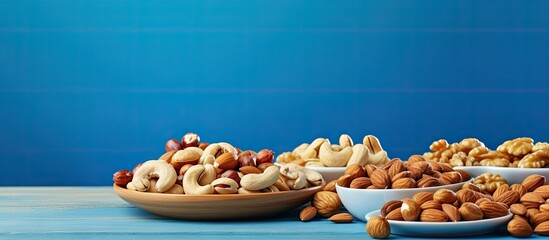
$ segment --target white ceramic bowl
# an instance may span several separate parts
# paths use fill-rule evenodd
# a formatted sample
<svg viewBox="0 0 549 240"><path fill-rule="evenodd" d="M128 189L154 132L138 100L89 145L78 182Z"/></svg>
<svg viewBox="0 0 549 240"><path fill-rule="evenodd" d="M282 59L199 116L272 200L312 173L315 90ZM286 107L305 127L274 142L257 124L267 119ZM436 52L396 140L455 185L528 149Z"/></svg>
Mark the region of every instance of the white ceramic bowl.
<svg viewBox="0 0 549 240"><path fill-rule="evenodd" d="M411 197L419 192L434 192L439 189L446 188L455 191L459 190L466 182L459 183L442 186L422 188L394 189L357 189L347 188L336 185L337 192L345 208L356 218L362 221L366 221L365 216L366 214L382 207L387 201L394 200L400 200L404 198Z"/></svg>
<svg viewBox="0 0 549 240"><path fill-rule="evenodd" d="M508 215L502 217L496 218L473 221L447 222L430 222L408 221L398 221L390 220L388 221L391 227L391 234L419 237L440 237L444 238L453 237L461 237L485 234L498 230L498 228L503 226L511 219L512 215L510 212ZM380 210L376 210L369 213L364 217L368 220L375 216L380 216Z"/></svg>
<svg viewBox="0 0 549 240"><path fill-rule="evenodd" d="M319 172L323 177L326 182L327 183L331 181L336 180L340 177L343 176L345 171L346 167L305 167L307 168Z"/></svg>
<svg viewBox="0 0 549 240"><path fill-rule="evenodd" d="M490 172L488 173L498 174L505 178L509 184L522 183L523 180L530 175L535 174L543 175L546 179L545 184L549 184L549 168L516 168L502 167L480 166L471 166L467 167L454 167L455 170L460 169L466 171L474 178L485 173Z"/></svg>
<svg viewBox="0 0 549 240"><path fill-rule="evenodd" d="M344 174L346 167L306 167L306 168L319 172L323 177L326 183L330 182L331 181L336 180ZM280 166L283 164L277 163L275 163L275 165Z"/></svg>

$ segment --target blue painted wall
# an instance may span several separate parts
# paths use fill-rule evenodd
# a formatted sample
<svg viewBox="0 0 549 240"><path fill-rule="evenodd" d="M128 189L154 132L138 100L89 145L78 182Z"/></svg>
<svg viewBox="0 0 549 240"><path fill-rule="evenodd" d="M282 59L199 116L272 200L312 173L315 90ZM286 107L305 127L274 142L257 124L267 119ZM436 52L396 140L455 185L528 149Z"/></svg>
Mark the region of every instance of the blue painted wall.
<svg viewBox="0 0 549 240"><path fill-rule="evenodd" d="M392 157L403 157L426 151L432 141L442 137L455 141L471 136L478 137L492 148L505 139L526 135L539 140L549 141L549 80L549 1L190 1L36 1L6 0L0 3L0 163L4 172L0 185L110 185L113 171L159 156L167 139L178 138L187 131L197 131L205 141L228 141L244 149L271 148L279 153L320 136L336 139L340 133L349 133L358 141L368 132L377 135Z"/></svg>

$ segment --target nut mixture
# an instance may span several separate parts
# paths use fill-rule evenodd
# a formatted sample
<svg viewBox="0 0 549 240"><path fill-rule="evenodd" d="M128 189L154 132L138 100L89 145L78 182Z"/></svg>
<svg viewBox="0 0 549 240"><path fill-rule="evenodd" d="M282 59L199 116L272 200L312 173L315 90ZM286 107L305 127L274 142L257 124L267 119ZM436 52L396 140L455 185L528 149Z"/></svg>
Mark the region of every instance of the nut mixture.
<svg viewBox="0 0 549 240"><path fill-rule="evenodd" d="M202 194L241 194L298 190L324 184L324 180L319 173L295 164L287 164L279 168L273 164L274 152L268 149L255 152L250 150L244 151L234 147L228 143L222 142L210 144L200 141L200 137L194 133L186 133L180 141L173 139L167 141L165 145L166 152L156 160L150 160L136 166L133 171L123 170L114 173L113 180L116 185L132 190L143 192L155 192L159 193L197 195Z"/></svg>
<svg viewBox="0 0 549 240"><path fill-rule="evenodd" d="M440 189L433 193L427 192L421 192L416 194L411 198L389 201L383 205L380 212L381 216L375 219L372 223L368 222L366 228L369 235L375 238L384 238L389 237L390 227L385 220L406 221L439 222L447 222L470 221L501 217L513 213L514 217L507 225L507 229L510 234L517 237L527 237L535 233L545 236L549 236L549 185L544 185L546 177L535 174L529 176L520 184L509 185L505 183L500 185L490 194L473 184L466 184L457 192L445 189Z"/></svg>
<svg viewBox="0 0 549 240"><path fill-rule="evenodd" d="M346 187L362 189L391 189L414 188L422 188L447 185L457 183L471 179L470 175L465 171L453 170L449 164L427 160L419 155L413 155L406 161L396 158L393 159L379 167L369 164L364 167L358 164L349 165L346 169L344 175L333 182L342 187ZM326 185L331 186L332 182Z"/></svg>
<svg viewBox="0 0 549 240"><path fill-rule="evenodd" d="M507 167L530 168L540 168L549 167L549 143L545 142L538 142L534 144L534 139L526 137L523 137L505 141L494 150L487 148L483 142L475 138L468 138L464 139L458 143L449 144L445 139L441 139L434 142L429 146L431 151L423 154L424 157L430 160L444 163L448 163L452 166L488 166Z"/></svg>
<svg viewBox="0 0 549 240"><path fill-rule="evenodd" d="M343 167L355 164L363 166L367 164L382 165L388 161L387 152L382 148L378 138L372 135L368 135L363 138L363 143L354 144L352 138L346 134L342 134L339 139L339 144L331 144L329 140L325 138L317 138L311 144L304 143L295 148L292 152L285 152L279 155L276 160L277 163L292 163L303 166L320 167Z"/></svg>

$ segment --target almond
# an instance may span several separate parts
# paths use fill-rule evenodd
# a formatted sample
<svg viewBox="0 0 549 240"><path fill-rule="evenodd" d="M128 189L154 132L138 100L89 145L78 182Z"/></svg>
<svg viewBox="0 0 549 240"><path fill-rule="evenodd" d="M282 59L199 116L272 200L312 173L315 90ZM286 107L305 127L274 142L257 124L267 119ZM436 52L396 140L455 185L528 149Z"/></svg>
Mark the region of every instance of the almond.
<svg viewBox="0 0 549 240"><path fill-rule="evenodd" d="M387 170L389 170L392 165L398 162L403 162L399 159L397 158L393 158L395 159L392 159L384 164L380 169Z"/></svg>
<svg viewBox="0 0 549 240"><path fill-rule="evenodd" d="M510 210L513 214L521 216L524 216L526 214L527 210L527 209L523 204L518 203L510 205Z"/></svg>
<svg viewBox="0 0 549 240"><path fill-rule="evenodd" d="M433 173L433 171L432 167L430 163L426 161L420 161L412 164L408 167L409 170L414 169L416 169L420 171L421 173L429 175Z"/></svg>
<svg viewBox="0 0 549 240"><path fill-rule="evenodd" d="M375 165L371 164L367 164L364 168L365 171L367 176L371 178L372 175L374 171L376 171L378 169Z"/></svg>
<svg viewBox="0 0 549 240"><path fill-rule="evenodd" d="M549 204L547 203L540 205L539 210L543 213L549 212Z"/></svg>
<svg viewBox="0 0 549 240"><path fill-rule="evenodd" d="M412 176L410 175L412 175L410 171L403 171L393 176L391 180L393 182L397 181L399 179L404 178L408 178Z"/></svg>
<svg viewBox="0 0 549 240"><path fill-rule="evenodd" d="M365 189L369 186L372 185L371 179L367 177L358 177L351 181L350 188L361 189Z"/></svg>
<svg viewBox="0 0 549 240"><path fill-rule="evenodd" d="M459 212L461 216L464 220L470 221L475 220L479 220L483 218L483 213L479 206L475 204L470 202L465 202L467 203L463 203L459 209Z"/></svg>
<svg viewBox="0 0 549 240"><path fill-rule="evenodd" d="M528 191L528 192L532 192L533 191L539 187L545 184L545 177L537 174L532 174L523 180L522 185L524 185Z"/></svg>
<svg viewBox="0 0 549 240"><path fill-rule="evenodd" d="M388 187L390 183L391 179L388 174L386 170L382 169L377 169L379 170L374 171L370 177L371 180L373 185L374 186L379 189L384 189Z"/></svg>
<svg viewBox="0 0 549 240"><path fill-rule="evenodd" d="M521 197L529 191L521 184L514 184L510 186L510 190L517 191L520 195Z"/></svg>
<svg viewBox="0 0 549 240"><path fill-rule="evenodd" d="M472 190L476 192L481 192L480 188L474 184L473 184L469 182L465 183L462 187L462 189L468 189Z"/></svg>
<svg viewBox="0 0 549 240"><path fill-rule="evenodd" d="M386 218L389 220L403 221L404 219L401 212L401 208L399 207L390 212L386 215Z"/></svg>
<svg viewBox="0 0 549 240"><path fill-rule="evenodd" d="M466 202L469 202L473 203L477 201L479 197L475 191L468 189L461 189L456 193L459 201L462 204Z"/></svg>
<svg viewBox="0 0 549 240"><path fill-rule="evenodd" d="M226 152L217 157L215 160L214 166L217 168L227 170L231 170L237 167L238 163L236 154L231 152ZM172 160L173 162L173 157Z"/></svg>
<svg viewBox="0 0 549 240"><path fill-rule="evenodd" d="M242 166L244 167L240 167L239 170L244 175L253 173L254 174L260 174L263 172L254 166Z"/></svg>
<svg viewBox="0 0 549 240"><path fill-rule="evenodd" d="M432 209L442 210L442 207L440 202L434 200L430 200L420 205L421 210Z"/></svg>
<svg viewBox="0 0 549 240"><path fill-rule="evenodd" d="M353 217L351 214L347 213L339 213L334 215L327 219L335 223L349 223L353 221Z"/></svg>
<svg viewBox="0 0 549 240"><path fill-rule="evenodd" d="M300 220L304 222L313 219L317 214L317 209L313 206L308 206L304 208L303 208L301 212L300 213Z"/></svg>
<svg viewBox="0 0 549 240"><path fill-rule="evenodd" d="M446 203L450 204L454 203L457 199L457 197L456 193L450 190L446 189L440 189L436 191L433 196L433 199L441 203Z"/></svg>
<svg viewBox="0 0 549 240"><path fill-rule="evenodd" d="M538 193L541 197L545 199L549 198L549 185L544 185L542 186L541 186L535 189L533 192Z"/></svg>
<svg viewBox="0 0 549 240"><path fill-rule="evenodd" d="M480 198L476 201L475 202L476 205L480 205L482 203L487 201L490 202L491 200L483 196L482 197L478 197Z"/></svg>
<svg viewBox="0 0 549 240"><path fill-rule="evenodd" d="M389 213L398 208L400 208L403 202L399 200L392 200L387 202L381 207L380 213L382 217L386 217L388 213Z"/></svg>
<svg viewBox="0 0 549 240"><path fill-rule="evenodd" d="M427 209L423 211L422 212L420 216L420 221L425 222L446 222L448 221L448 217L443 211L435 209Z"/></svg>
<svg viewBox="0 0 549 240"><path fill-rule="evenodd" d="M421 213L420 205L416 202L410 198L406 198L402 200L401 213L404 220L409 221L414 221L418 219Z"/></svg>
<svg viewBox="0 0 549 240"><path fill-rule="evenodd" d="M442 204L442 211L448 216L449 220L453 222L457 222L461 220L461 216L456 206L449 204Z"/></svg>
<svg viewBox="0 0 549 240"><path fill-rule="evenodd" d="M333 180L326 184L323 190L324 191L336 192L336 188L335 186L337 182L337 180Z"/></svg>
<svg viewBox="0 0 549 240"><path fill-rule="evenodd" d="M470 174L469 173L465 171L460 169L461 170L454 170L459 173L460 173L461 177L462 177L462 181L467 181L471 179L472 178ZM444 166L443 167L444 169ZM450 168L451 170L451 167Z"/></svg>
<svg viewBox="0 0 549 240"><path fill-rule="evenodd" d="M531 208L532 209L527 209L526 216L529 220L530 218L530 223L534 226L536 225L533 225L533 219L536 215L540 214L540 210L539 209Z"/></svg>
<svg viewBox="0 0 549 240"><path fill-rule="evenodd" d="M450 183L447 184L450 184L462 182L462 177L460 173L456 172L445 172L443 173L442 173L440 178L442 182L442 179L444 179Z"/></svg>
<svg viewBox="0 0 549 240"><path fill-rule="evenodd" d="M399 189L410 188L414 188L417 186L415 180L411 178L403 178L396 180L392 185L392 189Z"/></svg>
<svg viewBox="0 0 549 240"><path fill-rule="evenodd" d="M337 193L332 192L328 191L321 191L316 193L311 204L318 209L318 214L324 217L329 217L338 212L341 207L342 204L340 199Z"/></svg>
<svg viewBox="0 0 549 240"><path fill-rule="evenodd" d="M517 203L520 199L520 195L518 192L514 191L508 191L503 193L497 197L494 197L494 201L503 203L507 205L507 206L511 206L513 204Z"/></svg>
<svg viewBox="0 0 549 240"><path fill-rule="evenodd" d="M530 217L530 221L532 225L533 226L535 227L544 222L545 222L549 221L549 213L538 213Z"/></svg>
<svg viewBox="0 0 549 240"><path fill-rule="evenodd" d="M416 202L421 206L424 203L430 200L433 200L433 193L431 192L418 192L420 193L417 193L411 198Z"/></svg>
<svg viewBox="0 0 549 240"><path fill-rule="evenodd" d="M398 160L394 162L388 170L387 169L390 178L394 178L393 177L401 172L406 170L406 169L403 164L401 160Z"/></svg>
<svg viewBox="0 0 549 240"><path fill-rule="evenodd" d="M429 176L425 177L422 177L417 183L418 187L423 188L430 187L441 186L443 185L440 181L439 179Z"/></svg>
<svg viewBox="0 0 549 240"><path fill-rule="evenodd" d="M503 184L501 185L496 189L492 195L494 199L496 199L501 195L506 192L510 191L510 188L508 184Z"/></svg>
<svg viewBox="0 0 549 240"><path fill-rule="evenodd" d="M489 219L490 218L495 218L505 216L509 214L509 211L506 205L502 204L504 203L487 201L486 202L482 202L479 206L481 209L485 218Z"/></svg>
<svg viewBox="0 0 549 240"><path fill-rule="evenodd" d="M549 236L549 221L548 221L541 223L535 227L534 232L540 235L545 236Z"/></svg>
<svg viewBox="0 0 549 240"><path fill-rule="evenodd" d="M528 237L532 235L533 231L532 227L528 224L528 222L520 218L515 218L509 222L507 226L507 229L510 234L515 237Z"/></svg>
<svg viewBox="0 0 549 240"><path fill-rule="evenodd" d="M369 220L368 221L366 225L366 230L369 235L373 238L388 238L391 232L390 225L387 220L387 219L384 218L379 216L374 216L376 217L373 217Z"/></svg>
<svg viewBox="0 0 549 240"><path fill-rule="evenodd" d="M533 192L529 192L525 194L520 198L520 202L528 208L539 208L539 206L544 203L545 203L545 200L537 193Z"/></svg>
<svg viewBox="0 0 549 240"><path fill-rule="evenodd" d="M350 187L350 184L353 179L351 175L342 175L337 181L337 185L341 186L342 187L346 187L346 188Z"/></svg>
<svg viewBox="0 0 549 240"><path fill-rule="evenodd" d="M347 167L344 174L345 175L351 175L352 180L353 179L366 176L366 173L364 169L361 165L357 164L352 164L348 166Z"/></svg>

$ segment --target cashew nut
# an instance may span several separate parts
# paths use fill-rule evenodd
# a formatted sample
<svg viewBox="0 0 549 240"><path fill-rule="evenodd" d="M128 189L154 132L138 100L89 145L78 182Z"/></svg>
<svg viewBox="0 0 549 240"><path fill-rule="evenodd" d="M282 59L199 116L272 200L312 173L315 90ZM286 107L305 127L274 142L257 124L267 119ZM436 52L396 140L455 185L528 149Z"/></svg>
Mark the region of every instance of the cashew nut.
<svg viewBox="0 0 549 240"><path fill-rule="evenodd" d="M202 155L202 157L200 159L198 164L203 165L210 164L214 164L215 160L215 156L213 155Z"/></svg>
<svg viewBox="0 0 549 240"><path fill-rule="evenodd" d="M344 148L343 147L337 144L332 144L332 146L331 144L332 150L336 151L340 151Z"/></svg>
<svg viewBox="0 0 549 240"><path fill-rule="evenodd" d="M182 186L178 184L173 184L175 185L163 193L168 194L183 194L184 192L183 188ZM152 179L148 180L150 181L150 186L147 192L157 193L155 185L156 187L157 179Z"/></svg>
<svg viewBox="0 0 549 240"><path fill-rule="evenodd" d="M329 167L342 167L346 165L352 154L352 148L350 147L346 147L344 148L340 151L334 151L331 146L329 142L325 142L320 146L319 153L319 158L321 162L325 165Z"/></svg>
<svg viewBox="0 0 549 240"><path fill-rule="evenodd" d="M261 191L257 190L258 191L254 190L247 190L241 187L241 188L238 189L238 194L246 194L261 193Z"/></svg>
<svg viewBox="0 0 549 240"><path fill-rule="evenodd" d="M233 146L229 144L224 142L219 142L221 143L214 143L209 145L204 149L201 157L199 161L200 164L209 163L210 163L212 157L214 161L211 162L212 164L214 163L216 154L221 150L223 150L227 152L231 152L237 155L237 150Z"/></svg>
<svg viewBox="0 0 549 240"><path fill-rule="evenodd" d="M305 166L308 167L327 167L319 161L310 161L306 163Z"/></svg>
<svg viewBox="0 0 549 240"><path fill-rule="evenodd" d="M292 154L296 155L300 155L301 153L302 152L308 148L309 144L308 143L304 143L295 148L292 152Z"/></svg>
<svg viewBox="0 0 549 240"><path fill-rule="evenodd" d="M204 167L204 171L200 176L198 182L201 185L206 185L211 183L215 180L217 176L217 172L215 167L211 164L205 164Z"/></svg>
<svg viewBox="0 0 549 240"><path fill-rule="evenodd" d="M366 135L363 139L363 144L369 149L370 153L376 154L381 151L383 151L383 149L378 138L372 135Z"/></svg>
<svg viewBox="0 0 549 240"><path fill-rule="evenodd" d="M280 191L276 186L272 185L273 186L269 186L269 187L262 190L260 191L263 192L278 192Z"/></svg>
<svg viewBox="0 0 549 240"><path fill-rule="evenodd" d="M307 181L305 173L302 171L297 171L298 175L299 176L295 179L288 179L286 183L291 188L289 189L297 190L305 188L307 184Z"/></svg>
<svg viewBox="0 0 549 240"><path fill-rule="evenodd" d="M383 150L374 154L370 154L368 159L368 163L371 164L378 166L382 165L389 161L389 159L386 151Z"/></svg>
<svg viewBox="0 0 549 240"><path fill-rule="evenodd" d="M295 176L296 171L297 172L303 172L305 175L306 180L311 184L315 186L323 185L324 181L322 175L318 172L301 166L294 164L289 163L291 164L286 164L283 166L287 169L281 169L281 174L286 177L288 176L282 172L284 172L293 173L289 175ZM292 178L287 177L291 180ZM299 174L298 177L299 179Z"/></svg>
<svg viewBox="0 0 549 240"><path fill-rule="evenodd" d="M254 174L252 173L244 175L241 179L240 183L242 187L247 190L258 191L262 189L266 188L272 185L276 182L280 174L278 166L271 166L266 168L263 173L259 174Z"/></svg>
<svg viewBox="0 0 549 240"><path fill-rule="evenodd" d="M199 185L198 180L201 174L205 171L205 167L202 165L195 165L191 167L186 171L186 172L183 179L183 184L184 192L189 195L209 194L213 194L214 193L214 189L212 185L208 184L203 186Z"/></svg>
<svg viewBox="0 0 549 240"><path fill-rule="evenodd" d="M157 183L155 187L157 192L164 192L168 190L173 187L176 182L177 178L177 174L174 168L170 164L165 161L159 160L149 160L141 165L134 174L132 181L133 188L135 188L135 190L143 192L148 190L150 186L150 178L158 178Z"/></svg>
<svg viewBox="0 0 549 240"><path fill-rule="evenodd" d="M273 186L278 187L276 188L280 191L289 191L290 189L289 187L283 179L279 177L279 178L273 185Z"/></svg>
<svg viewBox="0 0 549 240"><path fill-rule="evenodd" d="M370 155L369 149L365 146L362 144L357 144L352 147L352 151L353 153L347 164L347 166L354 164L358 164L362 166L364 166L368 163L368 159Z"/></svg>
<svg viewBox="0 0 549 240"><path fill-rule="evenodd" d="M230 178L219 178L215 180L210 184L214 187L215 192L219 193L220 194L233 194L238 192L238 183L234 180Z"/></svg>
<svg viewBox="0 0 549 240"><path fill-rule="evenodd" d="M329 142L327 139L323 138L316 138L311 144L307 146L307 148L299 154L302 159L311 158L315 158L317 155L319 151L320 146L326 142L330 143Z"/></svg>
<svg viewBox="0 0 549 240"><path fill-rule="evenodd" d="M348 135L346 134L342 134L339 139L339 145L343 148L347 147L351 147L353 146L353 142L352 138Z"/></svg>

